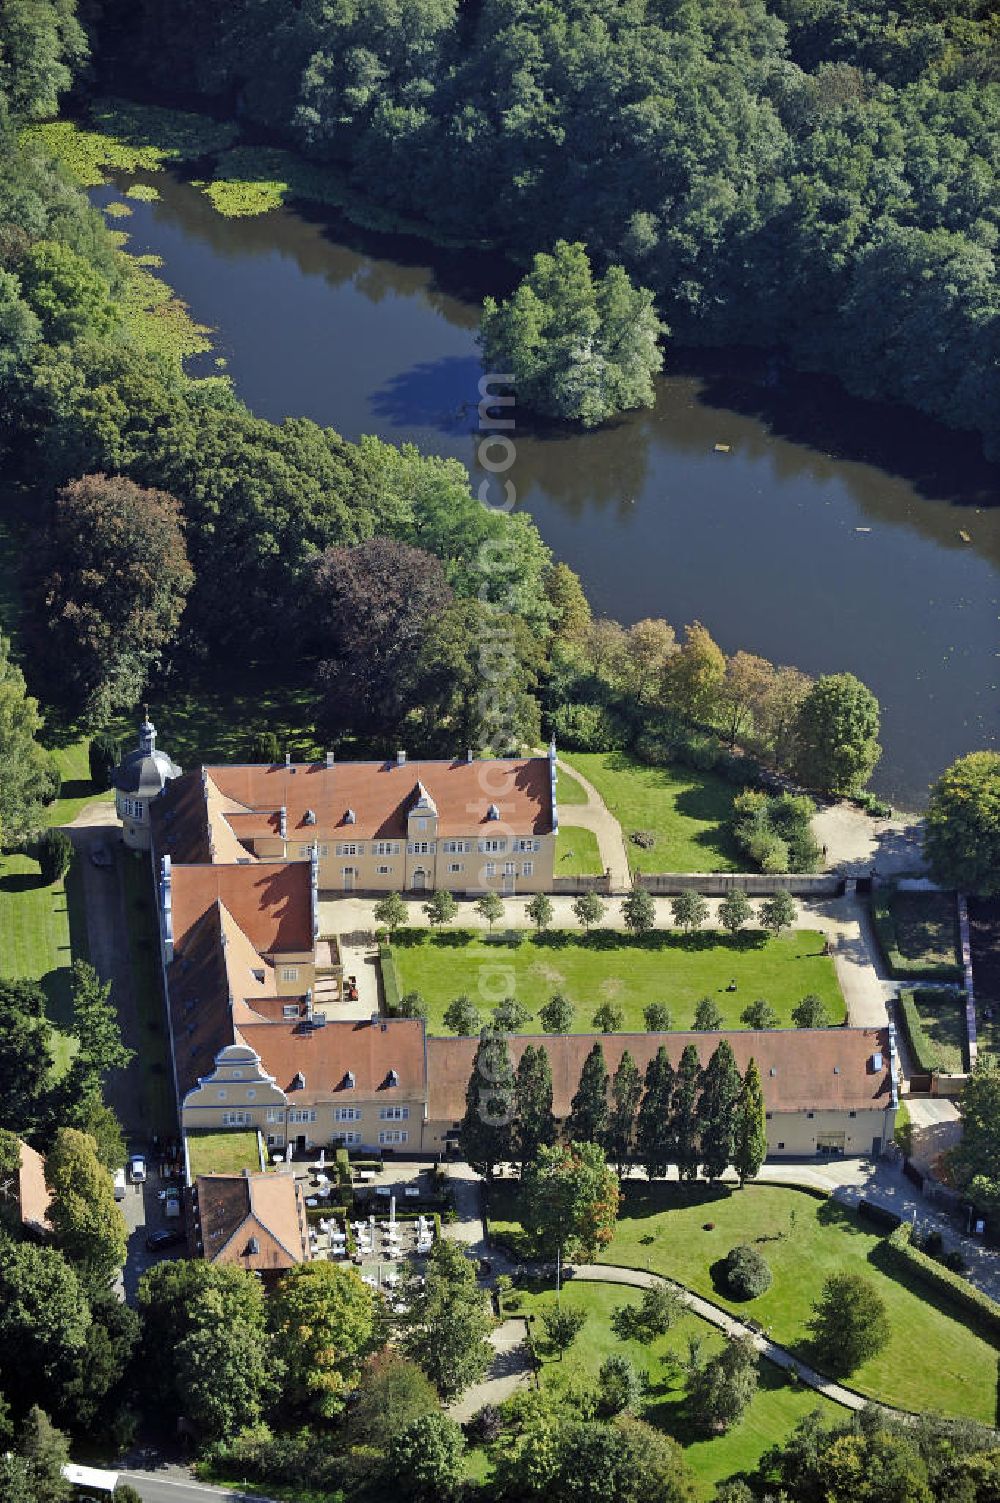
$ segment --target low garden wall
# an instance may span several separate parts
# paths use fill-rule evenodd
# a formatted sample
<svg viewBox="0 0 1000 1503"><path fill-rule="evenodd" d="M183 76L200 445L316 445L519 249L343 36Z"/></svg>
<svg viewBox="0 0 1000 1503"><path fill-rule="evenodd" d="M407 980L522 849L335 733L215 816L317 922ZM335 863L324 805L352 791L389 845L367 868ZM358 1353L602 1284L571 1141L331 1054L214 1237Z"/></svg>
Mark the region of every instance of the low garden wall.
<svg viewBox="0 0 1000 1503"><path fill-rule="evenodd" d="M610 896L612 891L610 875L583 875L554 877L552 887L552 895L575 895L585 893L596 893L603 896Z"/></svg>
<svg viewBox="0 0 1000 1503"><path fill-rule="evenodd" d="M976 1066L978 1051L973 972L971 954L971 940L966 897L958 895L958 916L961 959L964 975L967 1040L969 1069L974 1070Z"/></svg>
<svg viewBox="0 0 1000 1503"><path fill-rule="evenodd" d="M706 896L724 896L738 888L751 897L767 897L784 890L795 896L810 898L842 896L845 890L844 878L831 873L770 875L759 873L635 873L635 885L655 894L673 895L692 890Z"/></svg>

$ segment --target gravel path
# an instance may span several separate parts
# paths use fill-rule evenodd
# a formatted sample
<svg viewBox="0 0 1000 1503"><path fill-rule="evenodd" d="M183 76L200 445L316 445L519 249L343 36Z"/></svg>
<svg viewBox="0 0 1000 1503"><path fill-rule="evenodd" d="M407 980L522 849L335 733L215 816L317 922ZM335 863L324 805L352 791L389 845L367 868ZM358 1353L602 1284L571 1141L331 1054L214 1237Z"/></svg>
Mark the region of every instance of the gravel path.
<svg viewBox="0 0 1000 1503"><path fill-rule="evenodd" d="M597 790L580 772L557 759L557 765L566 774L573 777L587 795L587 804L567 804L559 810L560 828L581 827L591 830L596 836L604 869L610 872L612 892L618 894L627 893L632 885L627 854L620 823L609 810Z"/></svg>

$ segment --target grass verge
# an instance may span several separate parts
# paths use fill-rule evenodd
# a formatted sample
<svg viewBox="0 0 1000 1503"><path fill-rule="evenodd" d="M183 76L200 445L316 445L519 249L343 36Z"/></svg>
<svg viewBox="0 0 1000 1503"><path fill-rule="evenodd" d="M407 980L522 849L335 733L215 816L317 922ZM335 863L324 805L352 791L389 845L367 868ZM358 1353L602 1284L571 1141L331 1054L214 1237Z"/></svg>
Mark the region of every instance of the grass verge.
<svg viewBox="0 0 1000 1503"><path fill-rule="evenodd" d="M557 877L576 875L603 875L605 869L601 857L598 841L594 832L579 826L565 825L561 821L557 836L554 873Z"/></svg>

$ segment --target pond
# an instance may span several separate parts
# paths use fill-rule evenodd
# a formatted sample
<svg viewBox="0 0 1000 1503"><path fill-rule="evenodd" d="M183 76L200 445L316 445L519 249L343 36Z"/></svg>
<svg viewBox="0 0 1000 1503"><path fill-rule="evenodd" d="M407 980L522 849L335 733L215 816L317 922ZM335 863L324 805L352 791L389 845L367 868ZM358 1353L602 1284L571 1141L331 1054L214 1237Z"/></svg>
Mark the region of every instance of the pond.
<svg viewBox="0 0 1000 1503"><path fill-rule="evenodd" d="M882 703L884 757L873 786L901 807L919 806L930 782L955 755L996 742L1000 533L998 470L985 464L976 438L941 429L916 414L849 400L833 382L798 375L765 358L719 352L697 357L671 351L654 408L592 433L542 429L515 411L516 460L508 475L553 552L579 572L595 610L627 621L662 614L677 627L699 618L728 652L740 647L815 673L849 669L870 684ZM506 290L511 272L488 257L439 251L410 239L364 233L332 215L279 210L257 219L224 219L190 183L158 173L159 202L130 202L129 250L162 255L164 277L215 335L215 350L189 368L209 372L221 355L241 397L262 416L306 415L354 440L365 432L460 458L475 472L479 363L475 340L479 300L486 289ZM92 194L102 204L119 195L114 183Z"/></svg>

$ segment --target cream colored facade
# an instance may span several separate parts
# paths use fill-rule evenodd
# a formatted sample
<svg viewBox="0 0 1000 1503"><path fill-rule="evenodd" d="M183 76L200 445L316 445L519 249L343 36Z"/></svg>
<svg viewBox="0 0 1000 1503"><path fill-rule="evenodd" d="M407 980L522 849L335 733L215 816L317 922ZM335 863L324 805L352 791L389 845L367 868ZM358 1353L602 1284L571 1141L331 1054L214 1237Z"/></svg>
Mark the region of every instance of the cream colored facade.
<svg viewBox="0 0 1000 1503"><path fill-rule="evenodd" d="M299 1150L345 1146L352 1150L393 1151L402 1154L424 1152L425 1094L422 1088L385 1088L375 1091L338 1084L316 1089L305 1086L283 1090L265 1068L255 1050L239 1042L221 1050L212 1069L182 1101L182 1131L259 1130L273 1154L289 1147Z"/></svg>

